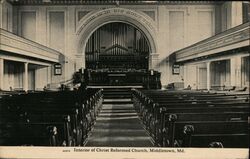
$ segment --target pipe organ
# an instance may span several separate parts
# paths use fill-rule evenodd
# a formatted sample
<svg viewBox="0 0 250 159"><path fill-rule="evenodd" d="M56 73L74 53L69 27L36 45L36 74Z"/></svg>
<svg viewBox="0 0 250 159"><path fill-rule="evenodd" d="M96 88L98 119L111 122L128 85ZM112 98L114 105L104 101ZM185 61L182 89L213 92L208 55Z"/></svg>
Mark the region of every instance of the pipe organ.
<svg viewBox="0 0 250 159"><path fill-rule="evenodd" d="M87 85L101 86L106 85L117 85L121 86L126 85L138 85L147 88L156 89L161 88L160 75L158 71L149 70L148 66L149 54L150 50L147 39L143 33L138 29L128 24L118 22L114 22L102 26L94 32L87 42L85 51L86 63L86 68L84 72L84 78Z"/></svg>
<svg viewBox="0 0 250 159"><path fill-rule="evenodd" d="M110 69L114 70L119 69L148 69L148 65L149 47L148 42L144 34L139 30L131 25L123 23L117 22L113 22L115 23L110 23L103 26L96 30L89 39L87 43L85 52L86 56L86 69Z"/></svg>

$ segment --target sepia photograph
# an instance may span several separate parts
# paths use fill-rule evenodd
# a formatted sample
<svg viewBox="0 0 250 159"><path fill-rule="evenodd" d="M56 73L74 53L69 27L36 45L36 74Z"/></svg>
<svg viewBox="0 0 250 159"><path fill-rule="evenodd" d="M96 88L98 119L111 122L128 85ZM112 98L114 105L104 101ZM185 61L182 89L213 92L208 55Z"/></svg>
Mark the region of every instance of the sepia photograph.
<svg viewBox="0 0 250 159"><path fill-rule="evenodd" d="M113 158L120 159L159 159L163 158L180 159L248 159L249 155L250 91L249 92L250 60L250 1L195 1L135 0L0 0L0 159L7 159L21 158L26 159L76 159L81 158L108 159Z"/></svg>

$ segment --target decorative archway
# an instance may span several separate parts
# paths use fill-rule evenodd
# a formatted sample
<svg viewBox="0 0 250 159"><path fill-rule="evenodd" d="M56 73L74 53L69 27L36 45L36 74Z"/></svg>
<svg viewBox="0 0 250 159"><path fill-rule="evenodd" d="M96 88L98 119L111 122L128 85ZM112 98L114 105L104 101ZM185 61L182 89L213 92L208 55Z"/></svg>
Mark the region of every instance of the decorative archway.
<svg viewBox="0 0 250 159"><path fill-rule="evenodd" d="M148 40L150 47L150 51L151 57L149 60L149 65L151 69L152 67L152 63L154 59L152 58L156 57L155 54L158 50L155 42L156 36L156 27L154 21L149 17L145 14L141 12L123 8L110 8L102 10L90 12L86 17L88 18L84 18L78 23L80 24L77 28L77 29L76 33L78 37L77 39L78 45L77 49L78 55L76 55L84 59L85 52L85 48L88 40L92 33L100 27L108 23L116 22L120 22L125 23L132 25L137 28L138 28L144 33ZM83 63L81 67L85 67L85 63Z"/></svg>

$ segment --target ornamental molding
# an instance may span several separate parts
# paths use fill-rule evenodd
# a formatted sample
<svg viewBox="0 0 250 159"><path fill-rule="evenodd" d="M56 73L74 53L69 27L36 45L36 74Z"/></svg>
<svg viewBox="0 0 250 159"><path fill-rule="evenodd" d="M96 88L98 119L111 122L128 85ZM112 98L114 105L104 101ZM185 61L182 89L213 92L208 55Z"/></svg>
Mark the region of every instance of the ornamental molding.
<svg viewBox="0 0 250 159"><path fill-rule="evenodd" d="M122 8L109 8L107 9L95 11L92 11L89 13L87 18L83 18L79 21L79 25L77 29L77 33L75 34L79 34L83 28L87 26L89 24L97 20L97 19L106 18L104 17L121 16L131 18L141 23L146 27L151 30L151 31L156 32L156 27L155 23L152 18L148 18L150 17L144 13L143 13L140 11L136 11L128 9Z"/></svg>

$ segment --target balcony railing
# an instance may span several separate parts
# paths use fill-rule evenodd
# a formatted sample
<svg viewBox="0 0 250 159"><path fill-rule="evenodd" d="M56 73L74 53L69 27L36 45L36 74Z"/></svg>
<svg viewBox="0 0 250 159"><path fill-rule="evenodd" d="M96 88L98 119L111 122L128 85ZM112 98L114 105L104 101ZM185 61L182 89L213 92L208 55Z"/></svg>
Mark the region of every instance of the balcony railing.
<svg viewBox="0 0 250 159"><path fill-rule="evenodd" d="M0 50L1 50L13 53L19 55L37 59L50 62L59 62L59 56L61 53L57 51L47 47L35 42L16 35L12 33L7 31L0 28Z"/></svg>
<svg viewBox="0 0 250 159"><path fill-rule="evenodd" d="M249 31L250 27L249 28L250 22L243 24L227 30L216 35L206 39L187 47L182 49L175 52L174 53L176 58L176 62L182 62L193 59L211 55L230 50L242 47L249 46L249 39L250 35Z"/></svg>

